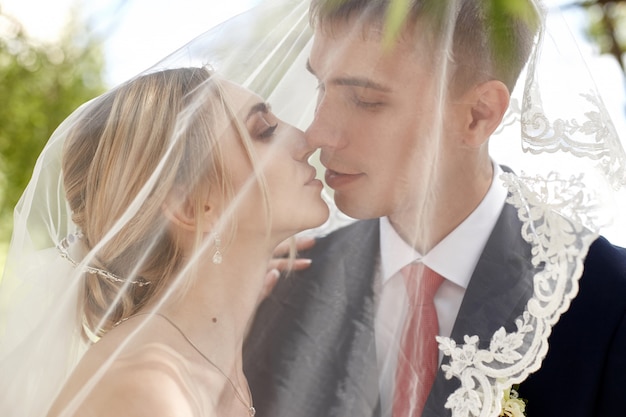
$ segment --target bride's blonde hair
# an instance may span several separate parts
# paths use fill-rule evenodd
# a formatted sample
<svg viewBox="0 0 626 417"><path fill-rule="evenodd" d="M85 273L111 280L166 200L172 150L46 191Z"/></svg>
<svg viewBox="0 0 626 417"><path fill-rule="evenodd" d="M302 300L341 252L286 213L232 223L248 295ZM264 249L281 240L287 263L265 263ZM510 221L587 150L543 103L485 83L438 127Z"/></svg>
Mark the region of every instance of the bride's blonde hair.
<svg viewBox="0 0 626 417"><path fill-rule="evenodd" d="M169 281L183 266L183 247L168 229L162 206L172 192L185 201L194 213L201 213L207 193L221 193L226 202L231 199L233 191L222 159L217 120L227 115L239 133L253 165L254 159L250 151L249 139L225 101L218 82L211 79L212 75L206 68L182 68L162 71L137 77L90 103L64 143L62 167L66 196L72 211L72 219L83 234L82 242L88 250L97 249L88 260L89 265L123 278L120 283L100 274L84 273L84 326L87 334L100 336L118 322L132 315L152 298L162 293ZM201 216L194 216L196 223L196 244L202 240ZM118 231L111 233L120 219L124 219ZM130 282L147 282L143 287Z"/></svg>

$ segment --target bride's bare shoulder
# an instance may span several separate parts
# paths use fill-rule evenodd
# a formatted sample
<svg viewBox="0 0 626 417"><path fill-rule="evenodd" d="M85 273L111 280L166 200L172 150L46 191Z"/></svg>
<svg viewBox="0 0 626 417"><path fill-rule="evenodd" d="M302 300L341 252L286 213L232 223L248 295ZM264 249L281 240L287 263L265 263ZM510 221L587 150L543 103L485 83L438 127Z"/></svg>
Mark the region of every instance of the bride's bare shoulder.
<svg viewBox="0 0 626 417"><path fill-rule="evenodd" d="M130 406L136 410L136 414L129 414L140 416L197 416L194 404L195 395L192 374L187 361L167 345L159 344L152 344L141 347L130 354L116 361L102 382L100 391L106 403L117 402L127 414ZM151 410L147 410L146 403L150 403ZM121 414L112 412L113 417Z"/></svg>
<svg viewBox="0 0 626 417"><path fill-rule="evenodd" d="M76 411L69 414L73 415L105 417L122 415L137 417L149 416L166 417L207 416L214 415L210 411L212 400L206 397L207 393L199 392L197 379L193 375L197 373L186 359L172 348L162 343L151 343L140 346L125 354L103 361L87 357L78 373L73 376L57 403L70 404L76 399Z"/></svg>

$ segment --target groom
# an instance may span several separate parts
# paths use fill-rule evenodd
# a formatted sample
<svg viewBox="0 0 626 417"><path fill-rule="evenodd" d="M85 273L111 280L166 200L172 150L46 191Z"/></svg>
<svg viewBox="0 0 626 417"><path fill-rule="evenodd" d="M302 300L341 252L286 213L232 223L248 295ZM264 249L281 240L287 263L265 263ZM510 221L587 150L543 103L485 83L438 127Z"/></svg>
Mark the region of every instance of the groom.
<svg viewBox="0 0 626 417"><path fill-rule="evenodd" d="M508 106L510 94L529 55L537 27L537 16L524 20L511 18L503 38L506 59L486 48L482 0L461 0L449 55L436 53L446 41L440 11L432 1L414 1L402 31L388 44L382 29L387 4L386 0L313 0L311 13L315 36L307 67L320 83L315 118L306 133L310 145L321 149L321 160L338 209L360 221L320 239L306 256L314 260L310 269L282 279L259 309L244 351L245 368L259 416L405 416L407 411L396 411L399 400L415 405L420 395L416 387L413 398L397 400L397 377L410 295L403 273L405 265L417 262L443 278L434 297L438 334L464 343L463 335L478 335L483 346L501 325L512 331L511 320L520 315L532 290L532 279L538 268L530 262L532 248L521 238L521 224L515 208L506 201L507 191L498 179L505 169L492 161L488 151L489 136L497 129ZM593 243L586 258L578 296L553 329L548 353L540 369L520 385L519 395L527 400L528 416L608 416L625 415L619 397L626 389L626 252L599 238ZM450 359L438 357L439 371L427 385L424 400L410 416L450 416L445 401L460 383L445 378L441 366Z"/></svg>

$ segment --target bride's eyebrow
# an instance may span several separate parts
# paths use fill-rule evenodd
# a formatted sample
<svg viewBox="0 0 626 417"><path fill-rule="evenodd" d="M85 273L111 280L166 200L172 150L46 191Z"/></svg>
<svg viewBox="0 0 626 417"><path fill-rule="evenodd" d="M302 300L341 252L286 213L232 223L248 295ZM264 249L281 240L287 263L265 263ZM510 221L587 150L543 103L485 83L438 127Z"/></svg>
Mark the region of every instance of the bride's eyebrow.
<svg viewBox="0 0 626 417"><path fill-rule="evenodd" d="M245 119L246 122L255 114L259 112L266 114L270 111L270 106L268 103L264 102L259 102L251 107Z"/></svg>

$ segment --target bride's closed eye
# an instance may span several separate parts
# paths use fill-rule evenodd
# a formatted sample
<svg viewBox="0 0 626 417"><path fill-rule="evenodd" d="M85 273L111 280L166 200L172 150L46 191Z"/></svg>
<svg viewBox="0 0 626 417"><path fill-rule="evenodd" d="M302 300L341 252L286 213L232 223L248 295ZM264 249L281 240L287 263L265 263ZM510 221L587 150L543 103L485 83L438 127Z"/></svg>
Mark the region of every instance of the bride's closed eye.
<svg viewBox="0 0 626 417"><path fill-rule="evenodd" d="M271 111L269 104L265 103L258 103L252 107L246 119L246 123L249 132L252 138L262 140L270 139L274 134L278 126L278 120Z"/></svg>
<svg viewBox="0 0 626 417"><path fill-rule="evenodd" d="M278 122L274 124L269 126L257 136L261 139L267 139L272 137L277 127L278 127Z"/></svg>

